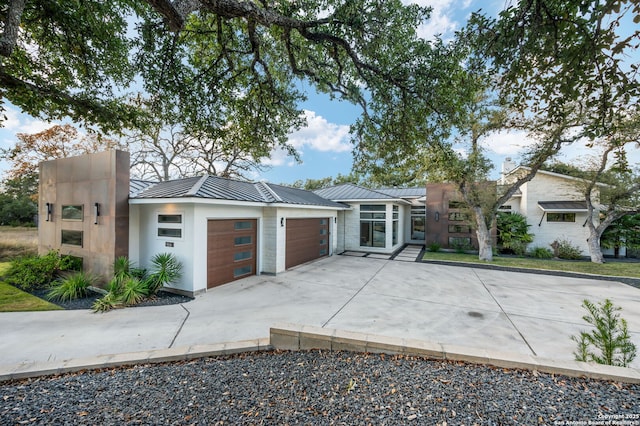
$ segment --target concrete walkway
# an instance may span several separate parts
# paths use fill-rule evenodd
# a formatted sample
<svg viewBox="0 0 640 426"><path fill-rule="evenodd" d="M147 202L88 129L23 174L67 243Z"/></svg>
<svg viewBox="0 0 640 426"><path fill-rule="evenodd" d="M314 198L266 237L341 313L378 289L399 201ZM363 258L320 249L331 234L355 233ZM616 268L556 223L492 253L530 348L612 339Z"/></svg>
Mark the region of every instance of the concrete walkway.
<svg viewBox="0 0 640 426"><path fill-rule="evenodd" d="M15 313L0 313L0 370L9 370L15 366L129 352L136 352L266 338L272 325L279 323L293 323L483 349L498 350L560 360L572 360L575 344L569 337L586 328L581 303L586 298L595 302L608 298L623 308L622 315L627 321L634 342L640 347L640 290L618 282L500 271L349 256L333 256L294 269L276 276L256 276L218 287L183 305L120 309L104 314L95 314L88 311L62 311ZM635 360L633 367L640 368L640 360Z"/></svg>

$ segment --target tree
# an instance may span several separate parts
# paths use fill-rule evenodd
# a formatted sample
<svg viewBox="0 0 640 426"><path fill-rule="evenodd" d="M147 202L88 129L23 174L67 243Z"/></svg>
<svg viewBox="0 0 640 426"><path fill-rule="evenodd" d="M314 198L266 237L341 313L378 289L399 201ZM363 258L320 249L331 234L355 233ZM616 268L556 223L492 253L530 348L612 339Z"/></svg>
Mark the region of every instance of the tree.
<svg viewBox="0 0 640 426"><path fill-rule="evenodd" d="M434 91L447 90L450 100L437 105L425 102L421 97L373 98L369 109L377 110L374 118L364 117L357 124L358 150L356 160L357 170L369 170L372 174L388 175L394 167L407 178L425 173L455 183L473 215L480 248L479 259L492 260L490 233L497 209L514 194L522 184L532 179L539 168L565 146L581 139L592 141L617 132L621 121L639 110L640 82L636 64L626 64L624 60L636 51L640 30L622 39L615 33L621 21L631 14L640 20L640 8L627 2L602 5L574 0L563 2L552 0L522 0L502 11L497 19L476 14L452 42L432 51L430 55L441 55L430 62L430 71L445 70L446 80L431 88L426 82L420 89ZM499 189L496 200L483 196L481 181L486 178L491 166L480 141L495 131L516 129L526 132L537 142L522 157L520 172ZM375 117L388 117L386 122L375 121Z"/></svg>
<svg viewBox="0 0 640 426"><path fill-rule="evenodd" d="M37 199L38 185L37 174L30 173L19 177L3 180L1 185L2 189L0 193L0 225L9 225L13 226L20 225L33 225L37 212Z"/></svg>
<svg viewBox="0 0 640 426"><path fill-rule="evenodd" d="M426 80L426 75L415 75L413 66L431 46L416 37L416 29L428 16L428 10L414 5L405 6L398 0L319 1L315 0L261 2L230 0L208 2L155 0L75 1L44 2L40 0L11 0L0 14L4 24L0 38L0 86L3 90L3 98L32 115L50 119L67 117L84 124L98 124L106 133L127 128L146 129L152 117L169 117L200 140L218 143L225 135L233 139L233 150L221 150L232 157L245 152L255 161L276 146L286 148L286 135L302 123L298 103L305 97L294 85L299 80L311 82L319 91L357 103L366 111L368 94L395 90L408 96L417 95L416 82ZM230 122L234 124L232 134L226 134ZM141 84L145 93L136 93Z"/></svg>
<svg viewBox="0 0 640 426"><path fill-rule="evenodd" d="M346 175L339 174L334 177L328 177L317 179L308 178L305 181L297 180L290 185L295 188L299 188L311 191L346 183L352 183L358 185L370 186L367 182L363 182L357 174L353 173Z"/></svg>
<svg viewBox="0 0 640 426"><path fill-rule="evenodd" d="M601 246L605 248L613 248L615 258L619 258L620 248L623 247L630 249L640 248L640 213L634 214L627 214L612 222L604 231L601 236Z"/></svg>
<svg viewBox="0 0 640 426"><path fill-rule="evenodd" d="M115 141L96 133L91 133L83 135L73 126L67 124L63 125L55 125L48 129L34 134L17 133L18 140L13 148L1 150L2 155L10 164L10 168L7 172L8 179L19 179L24 176L37 175L38 171L38 164L43 161L86 154L117 148L121 146Z"/></svg>

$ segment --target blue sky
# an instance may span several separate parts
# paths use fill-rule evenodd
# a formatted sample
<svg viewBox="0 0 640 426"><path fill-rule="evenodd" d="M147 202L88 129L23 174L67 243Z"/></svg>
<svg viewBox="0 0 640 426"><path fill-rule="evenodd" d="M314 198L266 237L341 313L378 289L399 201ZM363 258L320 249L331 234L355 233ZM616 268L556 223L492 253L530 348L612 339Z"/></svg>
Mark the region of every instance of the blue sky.
<svg viewBox="0 0 640 426"><path fill-rule="evenodd" d="M302 87L307 91L308 100L300 106L305 110L308 126L290 135L290 142L299 152L302 162L298 163L281 152L275 152L266 163L270 165L270 170L252 175L254 180L265 180L275 183L288 183L309 178L315 179L349 173L352 165L352 146L350 142L349 127L356 119L360 112L357 107L342 101L330 100L328 96L317 94L311 85ZM510 4L510 0L419 0L414 2L433 7L432 18L419 30L421 37L430 38L435 34L442 34L445 38L464 25L469 15L473 12L482 9L486 14L497 15L498 11ZM501 164L505 157L517 158L520 151L531 142L523 134L496 134L484 142L495 165L492 177L497 179ZM4 128L0 129L0 148L10 148L15 142L15 134L19 132L36 133L53 125L23 114L12 106L6 110L7 120ZM587 150L579 146L573 146L566 149L560 160L570 162L579 162L588 154ZM637 165L640 161L640 152L636 150L631 156L631 161ZM6 164L0 162L0 174L6 169Z"/></svg>

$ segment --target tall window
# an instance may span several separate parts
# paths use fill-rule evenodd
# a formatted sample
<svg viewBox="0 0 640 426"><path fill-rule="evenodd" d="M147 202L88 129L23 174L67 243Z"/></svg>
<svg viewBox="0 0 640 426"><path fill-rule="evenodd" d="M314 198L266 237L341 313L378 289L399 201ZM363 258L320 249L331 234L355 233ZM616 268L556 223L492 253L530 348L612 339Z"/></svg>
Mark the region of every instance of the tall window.
<svg viewBox="0 0 640 426"><path fill-rule="evenodd" d="M392 232L392 244L395 245L398 243L398 233L399 211L399 207L394 205L393 207L393 211Z"/></svg>
<svg viewBox="0 0 640 426"><path fill-rule="evenodd" d="M360 205L360 246L367 247L386 247L386 205Z"/></svg>
<svg viewBox="0 0 640 426"><path fill-rule="evenodd" d="M425 240L425 226L426 206L411 206L411 240Z"/></svg>

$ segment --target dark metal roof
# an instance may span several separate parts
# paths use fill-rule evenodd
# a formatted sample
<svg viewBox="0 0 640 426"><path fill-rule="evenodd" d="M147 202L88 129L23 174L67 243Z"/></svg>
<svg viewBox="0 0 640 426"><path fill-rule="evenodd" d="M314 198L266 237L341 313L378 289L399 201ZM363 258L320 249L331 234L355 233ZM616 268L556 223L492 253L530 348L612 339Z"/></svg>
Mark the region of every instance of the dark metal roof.
<svg viewBox="0 0 640 426"><path fill-rule="evenodd" d="M314 191L314 193L324 198L336 201L359 200L371 200L375 199L386 200L392 200L398 198L378 191L364 188L354 184L347 183L331 187L321 189Z"/></svg>
<svg viewBox="0 0 640 426"><path fill-rule="evenodd" d="M148 181L136 179L130 179L129 190L129 192L132 197L151 186L156 184L157 182Z"/></svg>
<svg viewBox="0 0 640 426"><path fill-rule="evenodd" d="M331 201L309 191L261 182L256 183L223 178L214 176L206 176L181 179L172 181L160 182L150 187L145 188L136 194L132 193L131 198L141 199L156 198L197 198L265 203L277 203L301 205L320 206L339 208L347 208L346 205Z"/></svg>
<svg viewBox="0 0 640 426"><path fill-rule="evenodd" d="M587 211L586 201L561 200L559 201L539 201L538 204L540 208L544 211Z"/></svg>

